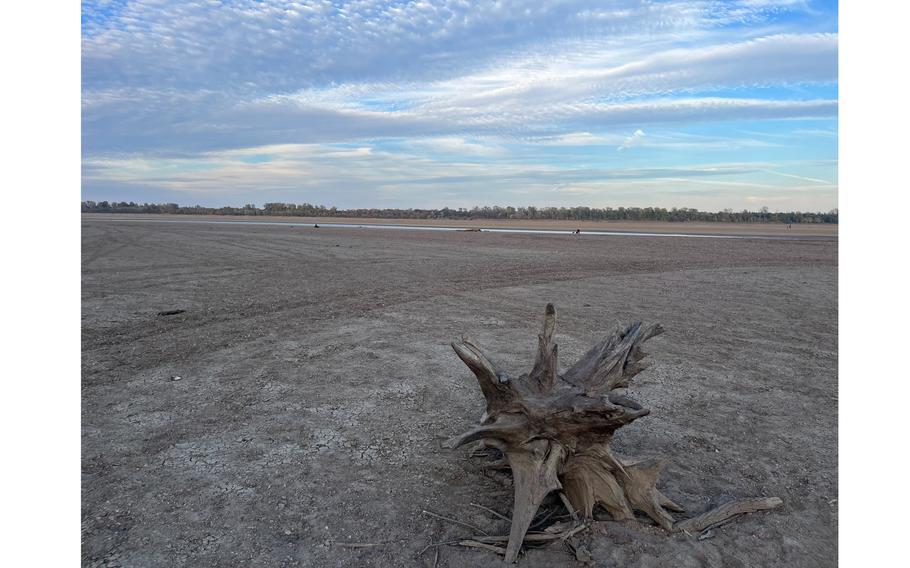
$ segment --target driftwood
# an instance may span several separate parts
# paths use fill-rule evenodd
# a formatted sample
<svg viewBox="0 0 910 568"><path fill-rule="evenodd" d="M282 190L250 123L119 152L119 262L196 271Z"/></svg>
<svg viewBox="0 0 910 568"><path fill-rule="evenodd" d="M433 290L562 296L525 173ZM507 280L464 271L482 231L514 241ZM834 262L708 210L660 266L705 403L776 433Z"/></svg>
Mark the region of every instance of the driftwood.
<svg viewBox="0 0 910 568"><path fill-rule="evenodd" d="M512 469L514 500L509 537L475 537L470 545L489 549L493 543L506 542L505 562L515 562L523 542L552 539L526 533L545 496L558 490L571 515L591 520L595 505L602 505L616 521L635 519L634 511L640 511L668 531L697 531L745 512L776 507L782 502L776 498L729 503L696 518L676 522L669 511L683 512L682 508L655 487L666 462L657 458L625 459L611 453L610 443L616 430L650 413L640 403L616 391L629 385L629 380L646 368L641 344L663 332L662 326L634 323L617 330L590 349L577 363L560 375L557 365L558 348L553 339L556 322L555 307L548 303L532 371L514 378L497 366L467 337L451 345L459 357L474 373L487 403L478 427L445 441L444 447L453 448L477 441L505 457L493 466Z"/></svg>
<svg viewBox="0 0 910 568"><path fill-rule="evenodd" d="M768 498L750 499L727 503L696 517L676 523L675 528L689 533L702 531L719 525L735 517L746 513L772 509L782 505L782 500L775 497Z"/></svg>

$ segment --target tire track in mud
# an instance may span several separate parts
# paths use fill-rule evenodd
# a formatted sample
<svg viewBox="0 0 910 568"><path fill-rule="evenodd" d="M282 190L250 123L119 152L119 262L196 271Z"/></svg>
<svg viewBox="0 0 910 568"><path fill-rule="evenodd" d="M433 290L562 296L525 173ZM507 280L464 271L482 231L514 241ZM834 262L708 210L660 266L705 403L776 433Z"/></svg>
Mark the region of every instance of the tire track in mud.
<svg viewBox="0 0 910 568"><path fill-rule="evenodd" d="M104 244L92 252L85 256L86 238L84 226L82 241L83 250L82 267L83 272L98 260L108 257L130 246L136 245L139 237L132 232L128 228L91 224L93 230L99 230L103 233L101 239ZM98 237L90 237L93 241L97 241ZM110 244L115 240L117 244Z"/></svg>
<svg viewBox="0 0 910 568"><path fill-rule="evenodd" d="M575 280L610 274L641 274L715 267L719 265L752 267L769 263L788 264L777 243L767 242L741 247L754 252L730 262L731 253L715 257L705 252L729 249L716 243L676 242L675 251L651 246L658 254L641 258L637 252L564 240L558 243L546 236L510 235L443 234L413 235L372 234L365 231L349 235L349 247L335 247L338 236L324 232L300 242L273 228L246 231L176 226L165 229L108 225L85 232L84 245L100 245L100 251L89 254L88 259L106 258L129 247L130 257L147 256L142 263L115 272L104 282L83 283L83 298L95 303L115 294L136 306L133 313L112 325L97 325L85 320L82 331L85 379L93 381L113 369L137 369L160 365L162 361L187 359L202 352L224 348L250 337L272 334L287 321L304 322L309 327L337 317L362 316L406 302L477 290ZM159 308L188 303L197 306L185 314L165 319L155 316ZM803 243L796 248L810 257L832 248ZM298 246L303 249L274 256L274 250ZM802 253L788 262L804 264ZM421 254L415 258L414 249L419 243ZM181 256L181 263L173 264L173 256ZM113 248L106 245L112 240L119 242Z"/></svg>

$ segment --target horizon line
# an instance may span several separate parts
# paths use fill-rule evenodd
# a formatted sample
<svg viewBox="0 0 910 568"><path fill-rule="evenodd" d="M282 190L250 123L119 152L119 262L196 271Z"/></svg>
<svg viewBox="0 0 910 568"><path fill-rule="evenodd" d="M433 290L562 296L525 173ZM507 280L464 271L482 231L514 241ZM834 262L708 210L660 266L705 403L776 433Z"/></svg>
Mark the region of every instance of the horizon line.
<svg viewBox="0 0 910 568"><path fill-rule="evenodd" d="M601 207L584 205L572 206L550 206L528 205L517 206L509 205L475 205L470 208L464 207L373 207L343 208L321 204L272 201L264 203L258 207L253 203L238 205L207 206L197 204L185 205L174 202L146 202L103 200L99 201L84 199L81 203L84 212L97 212L84 210L88 202L97 205L107 202L108 208L119 207L162 207L182 209L197 209L218 210L223 209L267 211L270 205L299 208L310 208L319 211L339 213L372 211L381 212L416 212L441 213L446 211L459 214L487 210L528 210L532 208L537 211L576 211L585 209L603 212L629 211L684 212L710 214L758 214L781 215L795 214L806 215L839 215L839 208L835 207L827 211L773 210L766 206L757 210L725 208L718 210L702 210L692 207L641 206L605 206ZM278 216L294 216L277 210L272 213ZM155 211L148 214L161 214L166 212ZM294 212L295 208L287 211ZM308 216L304 214L296 216Z"/></svg>

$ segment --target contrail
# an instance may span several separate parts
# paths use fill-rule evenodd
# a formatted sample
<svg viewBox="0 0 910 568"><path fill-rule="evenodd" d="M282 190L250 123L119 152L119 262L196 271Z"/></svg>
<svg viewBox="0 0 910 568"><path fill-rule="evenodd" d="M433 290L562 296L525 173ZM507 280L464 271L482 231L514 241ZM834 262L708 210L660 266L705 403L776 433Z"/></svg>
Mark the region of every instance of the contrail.
<svg viewBox="0 0 910 568"><path fill-rule="evenodd" d="M775 174L781 176L804 180L809 181L820 183L828 185L834 185L834 183L830 181L814 178L792 174L784 173L776 171L770 170L760 170L765 172Z"/></svg>

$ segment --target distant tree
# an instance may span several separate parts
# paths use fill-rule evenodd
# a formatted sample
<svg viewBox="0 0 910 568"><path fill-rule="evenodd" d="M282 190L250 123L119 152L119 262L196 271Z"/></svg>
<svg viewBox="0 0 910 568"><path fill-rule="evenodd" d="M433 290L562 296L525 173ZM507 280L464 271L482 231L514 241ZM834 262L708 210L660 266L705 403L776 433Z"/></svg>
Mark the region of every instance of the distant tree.
<svg viewBox="0 0 910 568"><path fill-rule="evenodd" d="M182 207L175 203L156 204L152 203L116 202L86 200L81 203L81 211L86 212L194 214L245 215L290 215L299 216L415 219L551 219L585 221L602 220L654 220L676 222L698 221L709 222L838 223L838 209L825 212L770 212L768 207L762 207L757 213L746 210L735 212L729 208L716 212L702 212L695 208L619 207L592 208L587 206L565 207L549 207L475 206L469 210L463 207L454 210L447 207L440 209L354 209L342 210L321 205L268 202L260 209L253 204L246 204L242 207L227 206L215 208L198 206Z"/></svg>

